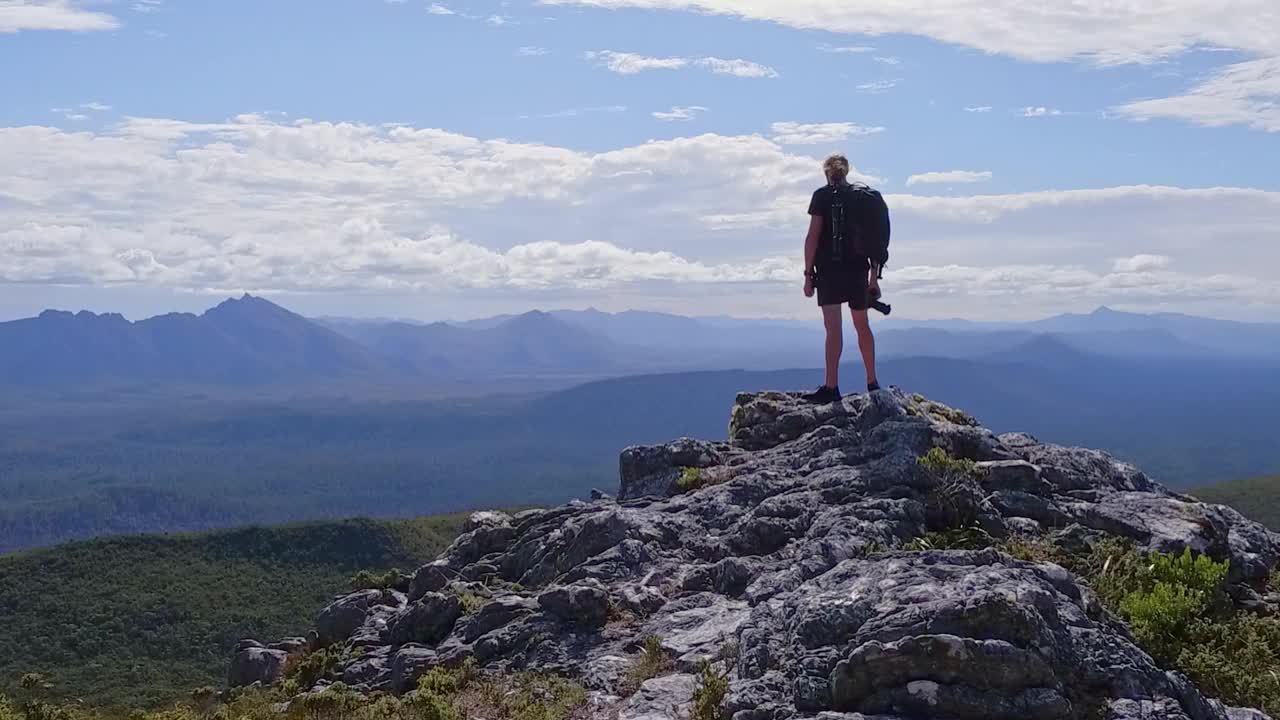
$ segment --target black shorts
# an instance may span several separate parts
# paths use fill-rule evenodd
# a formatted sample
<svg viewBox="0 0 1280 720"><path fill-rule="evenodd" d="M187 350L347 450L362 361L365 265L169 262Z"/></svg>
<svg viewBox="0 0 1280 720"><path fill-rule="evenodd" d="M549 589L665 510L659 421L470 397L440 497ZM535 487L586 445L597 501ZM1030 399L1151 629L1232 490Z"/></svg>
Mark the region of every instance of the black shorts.
<svg viewBox="0 0 1280 720"><path fill-rule="evenodd" d="M868 275L870 265L865 261L860 264L856 263L827 269L819 268L814 283L819 306L839 305L847 303L855 310L867 310L870 304Z"/></svg>

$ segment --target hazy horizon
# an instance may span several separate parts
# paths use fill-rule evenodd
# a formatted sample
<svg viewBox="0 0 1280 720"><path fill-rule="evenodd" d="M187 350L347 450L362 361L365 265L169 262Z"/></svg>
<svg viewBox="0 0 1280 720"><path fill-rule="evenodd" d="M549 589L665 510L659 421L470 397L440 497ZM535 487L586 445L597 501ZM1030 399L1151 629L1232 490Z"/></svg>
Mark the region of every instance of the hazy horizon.
<svg viewBox="0 0 1280 720"><path fill-rule="evenodd" d="M581 307L559 306L532 307L465 317L417 317L406 315L390 315L347 313L306 313L290 302L294 296L275 296L241 293L237 295L203 295L204 303L172 309L134 314L108 309L97 309L89 307L46 307L32 313L8 317L0 314L0 323L33 318L47 311L78 313L89 312L98 315L119 314L132 323L175 312L199 315L225 301L238 299L246 295L262 298L311 320L347 320L376 322L443 323L464 323L504 316L516 316L537 312L549 313L595 311L610 314L633 312L650 312L696 319L713 319L720 318L744 321L780 321L813 324L816 329L821 326L821 318L809 313L794 317L733 315L729 313L699 314L631 308L610 309L589 305ZM1230 322L1277 324L1275 320L1253 320L1246 318L1208 315L1203 313L1145 308L1132 309L1110 305L1099 305L1086 308L1066 310L1050 314L999 320L955 316L915 317L897 311L889 317L875 316L878 322L889 324L965 322L1002 324L1014 324L1048 319L1064 315L1089 315L1107 311L1143 315L1170 313Z"/></svg>

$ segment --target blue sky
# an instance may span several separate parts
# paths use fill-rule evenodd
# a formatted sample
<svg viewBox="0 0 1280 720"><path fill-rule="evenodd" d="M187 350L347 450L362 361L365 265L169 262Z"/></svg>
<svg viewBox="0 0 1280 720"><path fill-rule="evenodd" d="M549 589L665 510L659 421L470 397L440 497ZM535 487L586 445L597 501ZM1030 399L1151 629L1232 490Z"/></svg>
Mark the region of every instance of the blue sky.
<svg viewBox="0 0 1280 720"><path fill-rule="evenodd" d="M828 151L845 151L860 174L887 193L895 220L894 257L885 286L914 317L1019 318L1108 304L1140 310L1172 309L1254 319L1280 319L1280 22L1269 0L1170 1L1168 12L1152 13L1142 0L1084 0L1052 14L1020 1L588 0L429 3L415 0L55 2L3 0L0 11L0 94L0 318L26 315L48 306L122 311L133 318L171 309L199 309L231 291L263 292L305 312L444 318L559 306L805 317L815 312L797 289L806 195L822 181L818 164Z"/></svg>

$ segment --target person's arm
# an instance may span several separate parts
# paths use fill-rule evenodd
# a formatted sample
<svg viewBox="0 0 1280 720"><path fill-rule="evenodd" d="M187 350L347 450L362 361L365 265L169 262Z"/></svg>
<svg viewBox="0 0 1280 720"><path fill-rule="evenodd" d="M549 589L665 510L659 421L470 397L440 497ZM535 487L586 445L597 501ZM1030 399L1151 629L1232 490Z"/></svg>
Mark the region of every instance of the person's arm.
<svg viewBox="0 0 1280 720"><path fill-rule="evenodd" d="M804 267L806 275L810 273L815 269L816 257L823 227L823 217L820 215L811 215L811 220L807 236L805 242L805 263Z"/></svg>
<svg viewBox="0 0 1280 720"><path fill-rule="evenodd" d="M823 215L811 215L810 227L805 242L805 259L804 272L805 276L804 293L805 297L812 297L815 291L814 286L814 278L816 257L823 226Z"/></svg>

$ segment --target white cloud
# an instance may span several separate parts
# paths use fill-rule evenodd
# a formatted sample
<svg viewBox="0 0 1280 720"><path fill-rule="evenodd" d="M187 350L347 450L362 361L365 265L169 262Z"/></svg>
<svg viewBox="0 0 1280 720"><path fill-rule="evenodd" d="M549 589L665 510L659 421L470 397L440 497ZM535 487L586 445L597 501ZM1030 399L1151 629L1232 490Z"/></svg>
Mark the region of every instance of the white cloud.
<svg viewBox="0 0 1280 720"><path fill-rule="evenodd" d="M456 12L444 5L439 3L433 3L428 8L428 13L433 15L446 16L456 15Z"/></svg>
<svg viewBox="0 0 1280 720"><path fill-rule="evenodd" d="M992 106L972 106L964 108L966 112L975 113L988 113L993 109Z"/></svg>
<svg viewBox="0 0 1280 720"><path fill-rule="evenodd" d="M110 30L119 27L119 21L109 14L91 11L80 6L84 4L65 0L0 0L0 33L41 30L72 31L93 31Z"/></svg>
<svg viewBox="0 0 1280 720"><path fill-rule="evenodd" d="M670 111L656 111L651 114L656 119L662 121L683 121L692 120L702 113L706 112L708 109L702 106L673 106Z"/></svg>
<svg viewBox="0 0 1280 720"><path fill-rule="evenodd" d="M860 84L855 87L859 91L869 93L883 93L897 86L898 80L880 80Z"/></svg>
<svg viewBox="0 0 1280 720"><path fill-rule="evenodd" d="M433 128L297 121L248 114L219 124L132 117L109 129L74 132L39 126L0 128L0 281L182 289L386 293L437 290L456 300L460 286L549 293L590 301L622 297L635 306L675 309L681 297L698 297L707 312L812 313L794 285L809 195L822 183L821 158L795 153L769 137L709 133L588 153L544 144L478 138ZM911 314L999 315L1016 295L1018 309L1062 310L1087 301L1204 311L1214 303L1280 310L1280 285L1271 269L1280 264L1280 193L1246 189L1135 186L962 197L888 194L896 234L885 289L910 301Z"/></svg>
<svg viewBox="0 0 1280 720"><path fill-rule="evenodd" d="M487 23L494 26L502 26L512 24L513 20L508 16L495 14L487 17L485 21Z"/></svg>
<svg viewBox="0 0 1280 720"><path fill-rule="evenodd" d="M861 126L851 122L833 123L774 122L772 126L773 140L782 145L810 145L838 143L851 137L882 133L886 128Z"/></svg>
<svg viewBox="0 0 1280 720"><path fill-rule="evenodd" d="M748 78L771 78L778 77L778 72L772 68L758 63L741 59L723 59L715 57L708 57L694 61L697 65L708 69L717 74L725 74Z"/></svg>
<svg viewBox="0 0 1280 720"><path fill-rule="evenodd" d="M1138 254L1127 258L1117 258L1113 263L1113 270L1118 273L1138 273L1157 270L1162 270L1168 267L1172 260L1166 255Z"/></svg>
<svg viewBox="0 0 1280 720"><path fill-rule="evenodd" d="M620 74L634 74L651 70L674 70L690 67L701 67L717 74L725 74L748 78L771 78L779 76L777 71L765 65L742 59L734 59L728 60L715 57L696 58L674 57L661 58L645 56L635 53L606 50L585 52L586 59L596 61L611 71Z"/></svg>
<svg viewBox="0 0 1280 720"><path fill-rule="evenodd" d="M1239 124L1270 132L1280 132L1280 56L1233 64L1221 69L1211 78L1195 86L1183 95L1135 102L1121 106L1118 110L1137 119L1174 118L1212 127Z"/></svg>
<svg viewBox="0 0 1280 720"><path fill-rule="evenodd" d="M606 51L590 51L584 54L587 59L599 61L610 71L621 74L636 74L644 71L661 69L666 70L679 69L688 65L689 61L685 58L674 57L666 58L647 57L634 53L604 50Z"/></svg>
<svg viewBox="0 0 1280 720"><path fill-rule="evenodd" d="M135 0L132 9L134 12L146 14L157 12L161 9L164 4L165 0Z"/></svg>
<svg viewBox="0 0 1280 720"><path fill-rule="evenodd" d="M1019 113L1024 117L1033 118L1054 116L1058 116L1062 114L1062 110L1040 106L1028 106L1023 108Z"/></svg>
<svg viewBox="0 0 1280 720"><path fill-rule="evenodd" d="M1069 3L1054 3L1050 13L1045 5L1024 0L899 0L891 3L880 0L541 0L543 4L689 11L768 21L803 29L862 35L906 34L1038 62L1080 59L1106 64L1157 61L1196 46L1232 48L1267 56L1276 56L1280 27L1280 13L1275 12L1274 0L1164 0L1156 6L1149 0L1079 0Z"/></svg>
<svg viewBox="0 0 1280 720"><path fill-rule="evenodd" d="M94 101L92 102L84 103L80 105L80 108L97 112L104 112L109 111L113 108L109 105Z"/></svg>
<svg viewBox="0 0 1280 720"><path fill-rule="evenodd" d="M894 66L901 64L901 60L898 58L890 56L878 56L874 58L875 62L887 65Z"/></svg>
<svg viewBox="0 0 1280 720"><path fill-rule="evenodd" d="M992 171L970 171L956 170L954 171L930 172L910 175L905 183L908 187L919 184L951 184L984 182L992 179Z"/></svg>
<svg viewBox="0 0 1280 720"><path fill-rule="evenodd" d="M516 55L522 57L538 57L547 55L550 52L545 48L533 46L524 46L516 49Z"/></svg>

